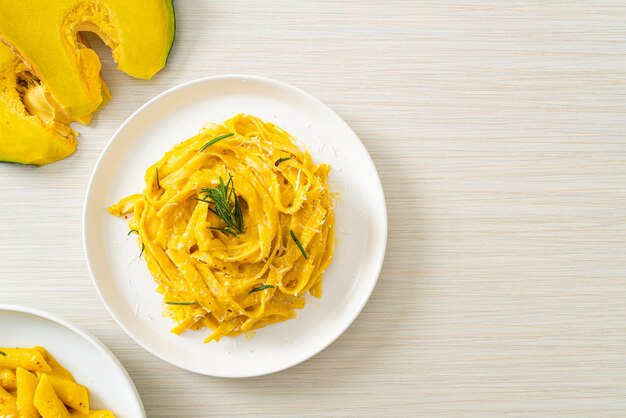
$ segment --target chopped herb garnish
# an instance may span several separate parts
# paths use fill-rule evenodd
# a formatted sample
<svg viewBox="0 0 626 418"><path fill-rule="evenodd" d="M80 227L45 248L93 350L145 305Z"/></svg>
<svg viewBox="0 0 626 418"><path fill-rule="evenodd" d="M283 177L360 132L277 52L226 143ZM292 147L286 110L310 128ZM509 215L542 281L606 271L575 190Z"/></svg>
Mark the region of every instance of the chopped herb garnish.
<svg viewBox="0 0 626 418"><path fill-rule="evenodd" d="M6 356L6 353L2 351L0 351L0 355L5 356Z"/></svg>
<svg viewBox="0 0 626 418"><path fill-rule="evenodd" d="M142 242L142 246L141 251L139 255L140 259L145 249L145 244L146 243ZM130 236L133 232L139 234L139 231L135 229L133 229L128 232L127 236Z"/></svg>
<svg viewBox="0 0 626 418"><path fill-rule="evenodd" d="M227 227L222 228L216 227L210 227L209 225L208 229L217 231L221 232L234 236L236 236L236 234Z"/></svg>
<svg viewBox="0 0 626 418"><path fill-rule="evenodd" d="M218 142L229 137L234 136L234 133L226 133L228 134L223 134L214 138L206 143L205 145L200 148L199 152L201 152L212 145L213 145Z"/></svg>
<svg viewBox="0 0 626 418"><path fill-rule="evenodd" d="M262 286L255 288L254 288L247 293L249 294L260 291L271 288L275 288L275 286L271 285L262 285Z"/></svg>
<svg viewBox="0 0 626 418"><path fill-rule="evenodd" d="M295 243L299 249L305 259L308 259L308 257L302 245L298 239L295 234L291 229L290 231L290 235L292 239Z"/></svg>
<svg viewBox="0 0 626 418"><path fill-rule="evenodd" d="M284 157L279 159L274 163L276 167L281 163L285 161L286 161L290 160L294 158L293 156L288 156L290 157Z"/></svg>
<svg viewBox="0 0 626 418"><path fill-rule="evenodd" d="M158 189L162 189L161 188L159 177L159 169L160 168L156 167L156 180L158 188Z"/></svg>
<svg viewBox="0 0 626 418"><path fill-rule="evenodd" d="M229 174L228 180L225 184L220 176L218 186L214 188L202 188L200 193L205 193L204 198L199 200L212 205L214 205L208 209L226 223L226 226L222 228L208 227L211 229L235 235L243 232L243 217L241 209L235 189L232 175Z"/></svg>
<svg viewBox="0 0 626 418"><path fill-rule="evenodd" d="M164 303L168 305L183 306L188 306L197 305L200 303L196 302L181 302L167 301Z"/></svg>

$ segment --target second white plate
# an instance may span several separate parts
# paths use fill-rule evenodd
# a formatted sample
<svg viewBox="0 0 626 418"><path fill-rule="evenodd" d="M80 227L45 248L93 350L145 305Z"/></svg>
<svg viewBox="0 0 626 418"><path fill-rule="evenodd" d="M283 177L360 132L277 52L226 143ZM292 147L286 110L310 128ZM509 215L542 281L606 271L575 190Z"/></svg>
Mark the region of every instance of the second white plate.
<svg viewBox="0 0 626 418"><path fill-rule="evenodd" d="M105 346L93 337L76 327L58 318L44 312L29 308L9 305L0 305L0 346L11 347L28 347L41 346L45 348L65 367L72 373L78 382L89 389L91 409L110 409L119 418L146 418L141 400L133 383L121 364Z"/></svg>
<svg viewBox="0 0 626 418"><path fill-rule="evenodd" d="M367 151L350 127L331 109L307 93L281 82L253 76L220 76L202 79L178 86L158 96L136 111L116 132L97 163L87 193L84 211L84 244L89 268L101 298L119 324L135 341L160 358L182 368L202 374L225 377L244 377L271 373L298 364L319 352L340 336L362 310L374 287L382 266L386 245L387 223L385 200L379 177ZM175 145L198 132L206 123L221 122L238 113L248 113L274 123L288 131L308 149L317 163L329 163L333 168L330 186L338 195L336 202L336 228L337 246L334 259L324 275L322 299L310 298L305 308L298 313L298 318L259 330L251 341L244 337L226 338L217 343L202 344L209 330L190 332L177 336L170 333L173 323L163 315L162 299L144 263L140 258L135 238L127 237L128 229L126 222L109 215L105 209L123 197L143 190L145 170Z"/></svg>

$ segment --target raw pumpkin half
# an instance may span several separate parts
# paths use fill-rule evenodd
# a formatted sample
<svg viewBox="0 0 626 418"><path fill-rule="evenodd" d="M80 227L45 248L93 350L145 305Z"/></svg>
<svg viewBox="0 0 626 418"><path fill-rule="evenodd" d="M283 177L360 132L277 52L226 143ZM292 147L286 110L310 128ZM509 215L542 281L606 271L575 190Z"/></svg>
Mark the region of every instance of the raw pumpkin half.
<svg viewBox="0 0 626 418"><path fill-rule="evenodd" d="M9 48L0 43L0 161L26 164L41 165L53 162L64 158L73 153L76 148L76 133L66 124L71 120L46 93L45 89L40 82L23 64Z"/></svg>
<svg viewBox="0 0 626 418"><path fill-rule="evenodd" d="M82 43L78 32L87 31L96 32L113 51L113 57L118 65L118 69L136 78L149 79L164 66L173 42L175 29L174 8L170 0L0 0L0 38L16 52L33 74L43 83L54 100L69 118L78 119L93 113L105 99L100 76L101 63L96 53Z"/></svg>

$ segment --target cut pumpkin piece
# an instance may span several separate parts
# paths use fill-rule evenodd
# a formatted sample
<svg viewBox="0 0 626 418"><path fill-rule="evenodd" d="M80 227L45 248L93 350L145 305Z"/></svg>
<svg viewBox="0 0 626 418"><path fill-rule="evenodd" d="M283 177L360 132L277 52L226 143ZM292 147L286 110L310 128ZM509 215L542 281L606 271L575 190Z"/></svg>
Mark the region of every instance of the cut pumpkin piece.
<svg viewBox="0 0 626 418"><path fill-rule="evenodd" d="M56 161L65 158L75 151L77 144L75 137L78 135L66 124L70 119L68 115L64 113L48 95L45 88L40 84L39 80L30 73L8 47L0 43L0 161L26 164L41 165Z"/></svg>
<svg viewBox="0 0 626 418"><path fill-rule="evenodd" d="M113 51L113 57L118 65L118 69L136 78L149 79L165 65L174 38L175 22L172 0L0 0L0 38L12 48L25 63L33 74L46 85L50 94L72 120L94 113L103 101L100 75L101 63L96 53L86 47L78 34L83 31L96 32Z"/></svg>
<svg viewBox="0 0 626 418"><path fill-rule="evenodd" d="M74 121L87 125L91 122L93 114L73 118L62 110L60 105L54 101L46 86L42 84L30 71L24 63L20 61L15 67L13 71L17 81L17 88L19 95L23 102L26 110L29 114L38 116L44 124L53 121L63 124L68 124ZM111 97L108 87L102 78L101 81L101 95L103 99L100 106L103 106ZM80 33L78 41L85 49L90 46ZM7 47L0 43L0 47L4 49ZM3 54L9 54L5 50ZM16 55L10 51L12 56Z"/></svg>

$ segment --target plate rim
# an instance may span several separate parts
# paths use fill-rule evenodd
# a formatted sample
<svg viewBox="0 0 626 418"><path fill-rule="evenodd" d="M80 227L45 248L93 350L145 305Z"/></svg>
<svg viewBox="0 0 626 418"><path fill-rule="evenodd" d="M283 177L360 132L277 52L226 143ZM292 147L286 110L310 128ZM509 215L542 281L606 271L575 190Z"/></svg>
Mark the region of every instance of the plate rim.
<svg viewBox="0 0 626 418"><path fill-rule="evenodd" d="M360 138L342 117L328 105L310 93L286 82L267 77L256 75L235 73L201 77L181 83L171 87L156 95L130 114L111 136L102 150L92 171L85 194L82 213L82 230L83 250L87 266L92 282L101 301L106 308L109 314L123 331L134 341L146 351L163 361L184 370L201 375L223 378L249 378L273 374L296 366L314 357L327 348L344 334L361 313L369 301L379 279L386 256L386 251L388 240L388 217L387 204L381 179L375 164L369 152ZM382 207L381 218L377 224L381 229L381 248L380 255L373 270L375 279L371 283L365 297L358 303L357 307L335 334L319 347L296 361L281 366L272 370L249 373L211 373L189 367L174 359L166 358L154 351L125 326L122 320L116 315L103 295L93 270L87 240L87 210L89 201L93 191L93 185L96 174L109 150L120 134L137 116L154 103L169 95L193 85L221 80L252 80L273 85L303 96L333 114L339 122L353 134L366 157L363 161L370 165L374 172L377 181L373 185L381 195L383 203Z"/></svg>
<svg viewBox="0 0 626 418"><path fill-rule="evenodd" d="M135 398L143 414L142 417L147 418L144 405L140 395L132 379L123 365L107 346L89 332L77 326L70 322L48 312L33 307L10 304L6 304L0 303L0 312L11 312L31 315L35 317L41 318L61 326L71 331L87 342L93 347L112 361L122 373L122 375L132 390Z"/></svg>

